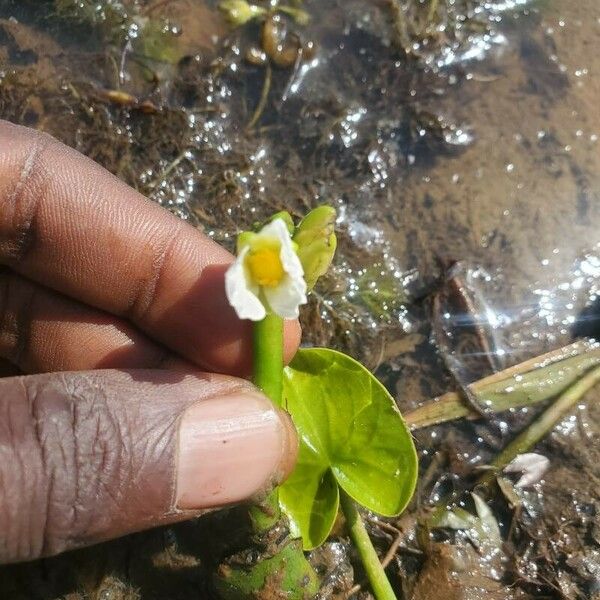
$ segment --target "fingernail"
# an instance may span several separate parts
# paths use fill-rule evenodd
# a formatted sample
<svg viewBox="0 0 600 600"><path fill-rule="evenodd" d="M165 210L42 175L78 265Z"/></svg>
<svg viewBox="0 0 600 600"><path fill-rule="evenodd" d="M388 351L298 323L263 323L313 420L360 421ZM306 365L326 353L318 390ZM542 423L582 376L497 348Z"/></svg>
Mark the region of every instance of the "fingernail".
<svg viewBox="0 0 600 600"><path fill-rule="evenodd" d="M191 510L217 507L242 501L252 497L283 481L292 470L296 460L297 448L297 439L295 430L288 415L274 407L266 397L257 392L238 392L238 393L199 402L186 410L180 423L176 486L176 504L178 509Z"/></svg>

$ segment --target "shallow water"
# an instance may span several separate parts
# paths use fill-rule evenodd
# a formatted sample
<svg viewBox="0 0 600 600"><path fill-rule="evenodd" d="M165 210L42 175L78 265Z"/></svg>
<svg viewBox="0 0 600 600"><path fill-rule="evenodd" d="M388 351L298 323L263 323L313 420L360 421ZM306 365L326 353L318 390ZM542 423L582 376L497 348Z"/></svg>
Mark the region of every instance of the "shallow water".
<svg viewBox="0 0 600 600"><path fill-rule="evenodd" d="M127 19L109 13L94 26L56 15L48 4L0 0L0 116L46 130L95 159L144 193L229 246L237 229L284 207L297 214L322 201L334 204L339 212L340 249L333 274L319 286L303 317L308 342L331 344L364 360L385 380L405 412L457 385L440 355L442 339L433 345L429 296L443 285L445 265L456 260L475 302L476 315L489 337L486 345L453 345L460 333L461 306L448 309L442 329L452 341L451 356L458 379L474 380L492 368L479 355L492 351L509 365L568 343L574 334L595 335L595 303L600 281L600 124L600 6L595 0L531 2L441 2L431 25L423 23L429 3L414 3L406 14L413 24L399 33L387 2L333 1L305 2L313 20L305 28L290 24L305 45L312 40L315 49L289 67L269 70L249 64L243 56L260 34L253 26L232 33L209 2L125 2ZM143 598L167 597L158 580L166 567L176 597L186 598L203 583L195 559L194 529L177 528L177 542L159 531L111 545L112 556L84 554L13 572L9 598L53 598L86 590L89 598L133 597L139 587ZM582 407L574 418L567 419L540 449L553 460L546 487L536 489L540 506L532 523L548 534L547 521L573 511L584 524L570 535L579 540L588 526L581 512L600 510L597 463L588 451L600 437L597 409ZM417 437L425 470L436 455L448 461L431 477L436 490L449 478L458 486L505 445L515 428L529 422L531 410L524 409L483 424L457 424L420 431ZM593 542L578 552L593 567L570 567L563 558L538 569L521 588L535 597L586 597L595 589ZM159 50L144 43L140 17L160 20ZM519 563L532 551L523 533L507 556ZM118 104L106 92L118 89L131 96ZM347 559L339 587L350 587ZM560 484L566 477L572 495L566 501ZM267 101L260 115L256 112L263 90ZM513 597L500 585L497 597ZM119 563L126 560L131 566L125 575ZM399 560L399 573L411 569Z"/></svg>

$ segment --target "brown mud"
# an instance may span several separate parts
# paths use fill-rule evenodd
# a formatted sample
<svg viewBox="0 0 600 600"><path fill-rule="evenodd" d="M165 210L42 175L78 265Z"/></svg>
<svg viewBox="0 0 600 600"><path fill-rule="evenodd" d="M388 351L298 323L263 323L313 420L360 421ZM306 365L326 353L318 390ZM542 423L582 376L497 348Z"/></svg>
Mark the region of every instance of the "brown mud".
<svg viewBox="0 0 600 600"><path fill-rule="evenodd" d="M261 41L259 27L253 24L232 32L212 2L139 0L101 2L0 0L0 117L46 131L93 158L135 188L231 248L236 231L283 208L297 215L325 201L339 210L340 247L334 270L318 287L303 315L305 341L346 350L376 370L405 412L457 385L431 340L431 294L444 285L444 264L457 260L495 325L494 350L511 364L567 343L575 333L591 333L588 320L579 328L576 317L596 299L600 285L600 52L600 6L596 0L531 2L306 0L303 5L313 19L304 27L287 18L287 25L303 52L288 66L250 64L244 55ZM534 414L529 408L475 423L455 423L416 432L423 474L413 508L396 521L369 520L370 531L382 555L401 537L387 569L397 592L408 600L514 598L592 599L600 597L600 413L597 394L593 394L536 449L552 461L543 482L521 493L515 506L497 490L491 504L505 541L499 548L476 543L464 532L436 532L430 540L415 528L416 513L452 490L469 489L478 472ZM113 600L211 598L207 578L224 532L235 528L235 513L219 514L199 521L139 534L56 558L0 569L0 599ZM330 542L311 556L324 576L322 598L369 597L342 522ZM473 347L453 351L456 370L471 379L487 373L485 361L472 363Z"/></svg>

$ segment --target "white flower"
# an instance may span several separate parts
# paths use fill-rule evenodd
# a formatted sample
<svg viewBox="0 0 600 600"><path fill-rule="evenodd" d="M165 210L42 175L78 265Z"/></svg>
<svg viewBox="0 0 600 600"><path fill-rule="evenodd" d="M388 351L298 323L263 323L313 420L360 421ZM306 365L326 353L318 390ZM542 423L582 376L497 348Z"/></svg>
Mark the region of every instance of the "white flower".
<svg viewBox="0 0 600 600"><path fill-rule="evenodd" d="M535 453L526 453L517 455L503 470L508 473L521 473L520 479L516 482L515 487L522 488L528 487L541 480L542 477L550 465L549 459L542 455Z"/></svg>
<svg viewBox="0 0 600 600"><path fill-rule="evenodd" d="M227 297L239 318L257 321L262 320L268 312L272 312L284 318L298 318L300 305L306 303L306 294L307 288L301 263L294 249L286 224L280 219L275 219L255 234L249 234L236 259L226 273L225 282Z"/></svg>

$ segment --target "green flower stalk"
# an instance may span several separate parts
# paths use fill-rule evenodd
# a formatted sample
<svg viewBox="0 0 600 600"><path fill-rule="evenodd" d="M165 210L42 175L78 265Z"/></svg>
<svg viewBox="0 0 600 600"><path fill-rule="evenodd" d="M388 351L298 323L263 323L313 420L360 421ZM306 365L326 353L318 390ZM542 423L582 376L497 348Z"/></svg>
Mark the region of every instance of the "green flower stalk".
<svg viewBox="0 0 600 600"><path fill-rule="evenodd" d="M251 531L248 548L233 555L222 565L214 581L222 598L280 598L302 600L315 597L320 581L302 552L321 545L329 534L340 507L345 515L349 532L363 563L377 600L394 600L395 595L369 537L355 503L385 516L397 516L406 506L414 491L418 469L416 452L410 433L389 393L367 369L346 355L332 350L315 348L300 350L290 365L283 369L283 319L296 317L309 291L330 266L336 247L334 208L323 206L310 212L296 228L288 212L278 213L255 232L243 232L238 238L237 258L226 274L226 294L239 317L253 320L254 382L277 406L282 406L282 394L301 438L297 466L289 479L262 502L251 507L248 512Z"/></svg>
<svg viewBox="0 0 600 600"><path fill-rule="evenodd" d="M283 352L283 324L285 318L297 318L300 305L305 304L307 291L328 268L335 248L335 235L333 231L335 211L325 206L308 214L297 229L288 213L278 213L257 232L245 231L238 236L237 258L226 274L226 290L229 301L240 318L253 320L253 382L277 405L282 406ZM318 577L304 555L302 540L291 537L288 523L281 511L277 489L260 503L250 508L248 514L251 532L248 549L237 552L222 563L214 579L215 586L221 597L227 599L263 598L272 597L275 585L278 594L290 600L306 600L315 596L319 587Z"/></svg>
<svg viewBox="0 0 600 600"><path fill-rule="evenodd" d="M226 600L241 600L251 598L273 598L273 591L290 600L308 600L316 595L319 588L319 579L303 553L302 540L293 538L289 533L289 526L280 508L277 488L260 503L251 507L248 514L251 530L250 547L232 556L226 564L222 564L214 580L219 595ZM254 323L254 359L253 382L276 404L281 406L281 399L283 368L283 318L273 313Z"/></svg>

